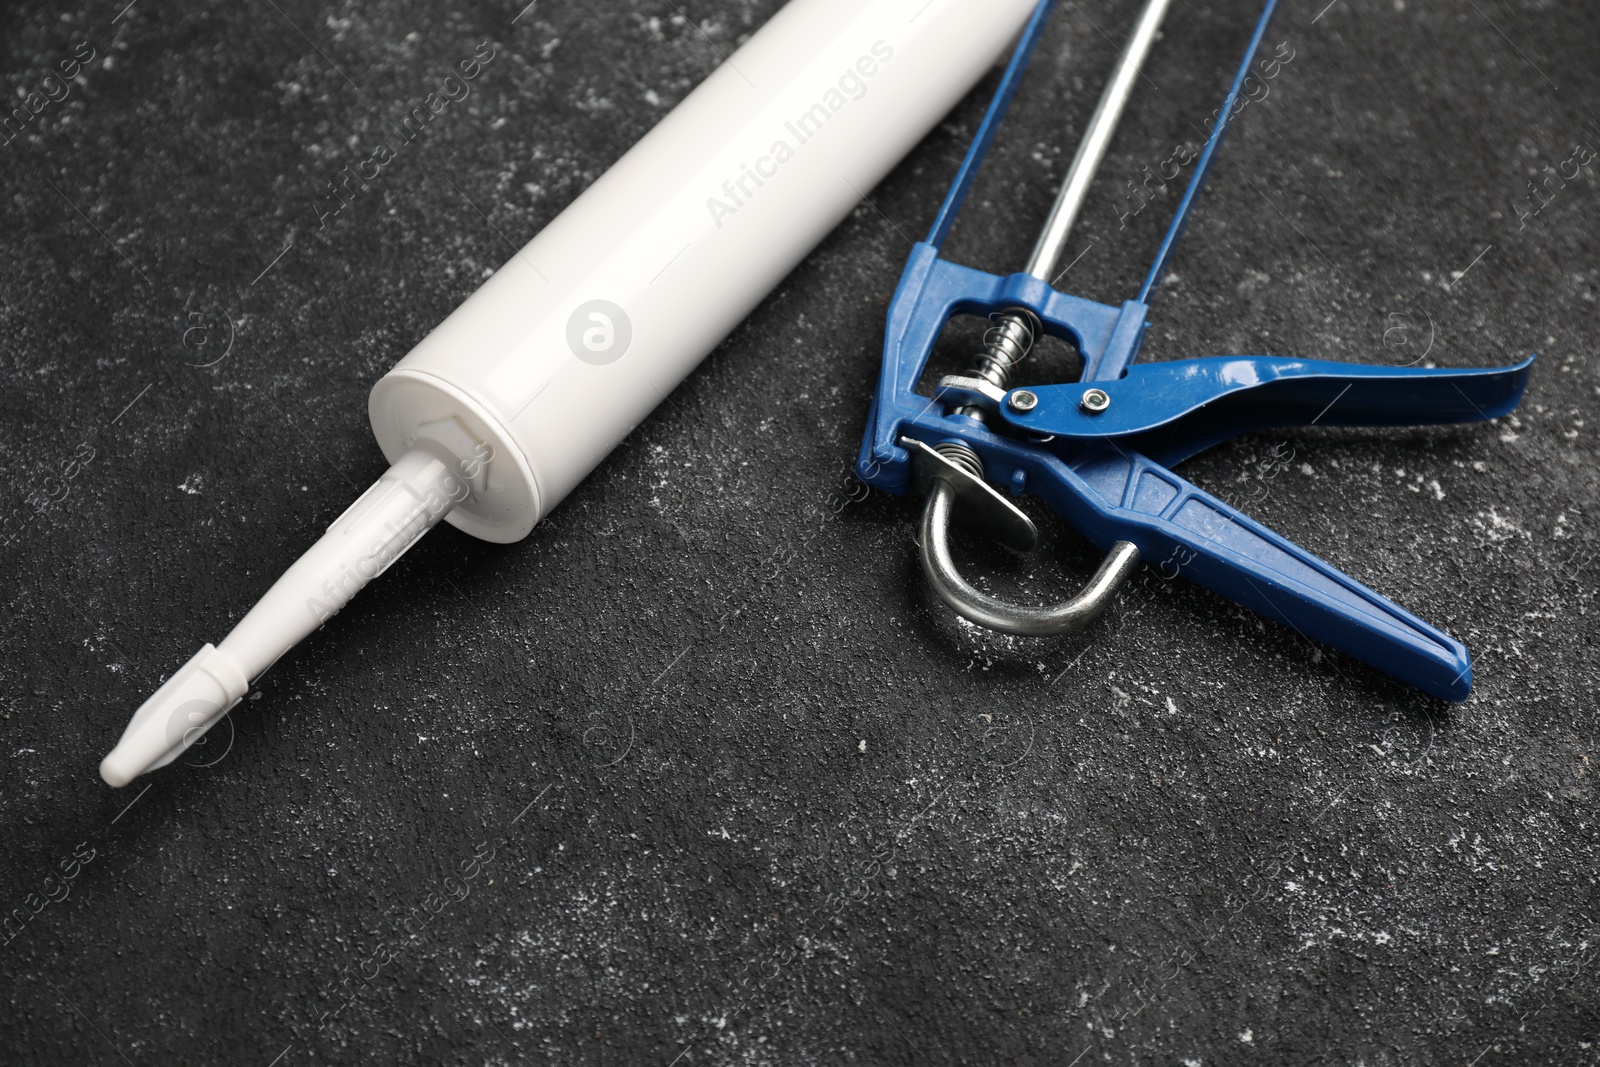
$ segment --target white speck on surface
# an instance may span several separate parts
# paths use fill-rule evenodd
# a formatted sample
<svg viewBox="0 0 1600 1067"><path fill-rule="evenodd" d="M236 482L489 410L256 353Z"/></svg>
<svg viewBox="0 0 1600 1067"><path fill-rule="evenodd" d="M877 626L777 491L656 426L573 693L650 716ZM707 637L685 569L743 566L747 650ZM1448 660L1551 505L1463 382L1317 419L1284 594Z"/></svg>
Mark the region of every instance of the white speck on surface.
<svg viewBox="0 0 1600 1067"><path fill-rule="evenodd" d="M864 754L867 750L867 741L864 739L860 739L858 746L858 751Z"/></svg>
<svg viewBox="0 0 1600 1067"><path fill-rule="evenodd" d="M1261 271L1247 268L1242 279L1236 286L1236 292L1244 294L1263 287L1270 283L1271 275Z"/></svg>

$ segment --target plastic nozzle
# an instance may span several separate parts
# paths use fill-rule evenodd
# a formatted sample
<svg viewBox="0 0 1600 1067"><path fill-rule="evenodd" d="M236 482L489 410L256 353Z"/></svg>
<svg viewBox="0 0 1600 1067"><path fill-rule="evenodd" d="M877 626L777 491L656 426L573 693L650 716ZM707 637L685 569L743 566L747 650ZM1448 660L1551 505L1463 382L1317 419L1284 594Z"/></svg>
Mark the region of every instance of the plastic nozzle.
<svg viewBox="0 0 1600 1067"><path fill-rule="evenodd" d="M172 762L243 698L252 682L286 652L341 609L362 588L388 568L471 491L470 479L460 472L464 465L442 450L421 444L404 455L333 524L324 536L293 564L218 647L207 644L140 707L112 752L100 764L101 777L112 787L124 787L135 777Z"/></svg>

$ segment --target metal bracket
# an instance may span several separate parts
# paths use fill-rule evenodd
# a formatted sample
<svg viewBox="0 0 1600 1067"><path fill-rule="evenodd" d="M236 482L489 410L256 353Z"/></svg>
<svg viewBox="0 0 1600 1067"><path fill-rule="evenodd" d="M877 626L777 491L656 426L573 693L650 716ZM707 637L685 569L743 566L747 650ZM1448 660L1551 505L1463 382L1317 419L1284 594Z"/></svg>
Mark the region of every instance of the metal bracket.
<svg viewBox="0 0 1600 1067"><path fill-rule="evenodd" d="M987 412L996 412L1006 397L1006 390L982 378L956 375L949 375L940 379L934 394L936 400L952 407L970 406L980 408Z"/></svg>
<svg viewBox="0 0 1600 1067"><path fill-rule="evenodd" d="M957 521L963 528L990 538L1019 552L1032 552L1038 545L1038 529L1029 517L981 478L920 440L904 436L899 442L911 455L911 492L918 496L928 496L941 484L949 486L953 499L960 504Z"/></svg>

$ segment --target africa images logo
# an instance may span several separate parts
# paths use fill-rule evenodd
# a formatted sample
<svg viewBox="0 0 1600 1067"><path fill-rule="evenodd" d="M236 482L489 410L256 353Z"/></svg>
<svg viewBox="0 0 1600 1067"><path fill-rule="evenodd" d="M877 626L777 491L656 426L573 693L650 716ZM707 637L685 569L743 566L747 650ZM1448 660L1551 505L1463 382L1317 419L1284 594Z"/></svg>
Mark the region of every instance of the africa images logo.
<svg viewBox="0 0 1600 1067"><path fill-rule="evenodd" d="M776 176L780 167L794 158L798 149L819 133L827 122L850 102L862 99L868 91L868 82L894 55L894 49L881 39L872 44L869 54L864 54L838 76L836 84L825 90L820 99L796 117L785 122L784 129L794 140L794 145L785 137L776 138L767 153L755 159L753 163L742 163L739 176L722 182L722 199L714 195L707 198L706 204L712 220L720 230L725 218L734 214L751 199L767 180Z"/></svg>
<svg viewBox="0 0 1600 1067"><path fill-rule="evenodd" d="M597 299L585 302L574 309L567 322L566 337L569 348L579 360L594 366L603 366L615 362L624 355L631 341L631 322L624 309L612 301Z"/></svg>

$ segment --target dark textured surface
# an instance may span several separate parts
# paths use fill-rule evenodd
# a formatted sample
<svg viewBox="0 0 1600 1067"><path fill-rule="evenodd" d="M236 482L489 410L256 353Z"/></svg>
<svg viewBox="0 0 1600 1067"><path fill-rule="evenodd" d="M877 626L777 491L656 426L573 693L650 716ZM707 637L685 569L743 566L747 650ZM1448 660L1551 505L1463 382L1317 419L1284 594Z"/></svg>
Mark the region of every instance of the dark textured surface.
<svg viewBox="0 0 1600 1067"><path fill-rule="evenodd" d="M925 595L911 545L912 505L880 495L833 508L863 426L887 296L983 109L969 99L547 523L510 548L438 531L264 679L258 693L187 762L116 793L94 771L136 705L204 640L215 640L383 467L364 418L369 385L507 257L571 200L774 9L775 0L540 4L398 2L111 3L0 12L0 76L18 102L83 41L96 51L80 81L0 151L0 442L7 471L0 704L0 905L17 910L0 953L0 1061L8 1063L983 1063L1590 1063L1600 1061L1596 799L1597 375L1597 162L1518 227L1527 179L1600 142L1597 8L1510 0L1290 0L1271 36L1296 52L1232 136L1156 311L1149 358L1264 352L1359 360L1482 366L1542 353L1524 410L1497 425L1421 432L1316 432L1241 439L1186 467L1193 477L1470 644L1478 689L1465 706L1445 707L1195 588L1145 573L1092 632L1059 641L1010 640L960 626ZM1253 16L1251 0L1177 4L1077 234L1067 287L1102 300L1131 295L1175 199L1168 193L1120 228L1119 189L1189 139L1217 103ZM949 251L957 260L1008 271L1022 260L1133 13L1132 3L1095 0L1062 9ZM319 229L312 198L485 39L499 50L483 76L363 198ZM1065 592L1093 557L1071 534L1057 531L1034 562L982 555L991 588L1040 597Z"/></svg>

